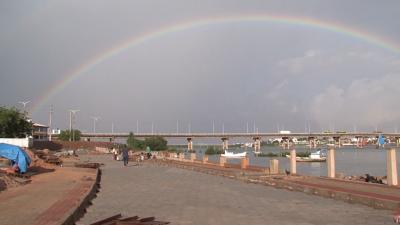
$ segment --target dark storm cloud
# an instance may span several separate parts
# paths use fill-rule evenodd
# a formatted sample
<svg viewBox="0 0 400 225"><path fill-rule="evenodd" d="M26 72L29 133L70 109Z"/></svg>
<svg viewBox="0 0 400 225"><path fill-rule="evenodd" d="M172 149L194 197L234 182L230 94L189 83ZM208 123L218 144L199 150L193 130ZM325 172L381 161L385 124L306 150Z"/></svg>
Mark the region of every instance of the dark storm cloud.
<svg viewBox="0 0 400 225"><path fill-rule="evenodd" d="M157 131L175 131L178 119L182 130L187 129L190 122L193 131L211 131L213 120L220 131L223 123L226 130L243 131L247 123L251 124L255 122L260 131L275 131L277 127L294 130L303 131L305 123L310 123L315 130L326 129L333 125L339 129L352 129L355 124L362 129L370 130L377 126L390 129L400 122L397 113L400 109L393 103L398 95L396 87L400 85L400 55L348 36L317 29L275 24L234 23L204 27L166 35L125 51L107 60L81 75L54 96L32 115L35 120L47 124L50 103L55 107L54 122L56 127L65 128L68 124L68 109L77 108L81 110L77 117L80 129L90 131L92 127L91 116L101 116L97 131L110 131L113 122L117 131L136 130L137 120L142 131L149 131L153 123ZM18 101L27 100L35 101L59 80L90 58L127 39L169 24L213 16L260 13L280 15L301 16L330 21L383 37L400 46L400 2L385 0L385 4L375 1L235 1L54 1L27 2L1 1L0 9L0 104L5 105L18 105Z"/></svg>

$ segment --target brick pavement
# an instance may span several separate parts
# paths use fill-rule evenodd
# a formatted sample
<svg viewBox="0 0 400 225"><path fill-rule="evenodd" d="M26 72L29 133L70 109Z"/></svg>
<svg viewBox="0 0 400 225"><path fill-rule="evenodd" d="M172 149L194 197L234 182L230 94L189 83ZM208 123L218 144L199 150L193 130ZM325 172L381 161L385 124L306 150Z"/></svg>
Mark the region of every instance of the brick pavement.
<svg viewBox="0 0 400 225"><path fill-rule="evenodd" d="M393 224L392 217L392 211L375 209L357 204L350 204L340 201L335 201L331 199L315 197L311 195L243 182L236 180L194 171L198 169L192 168L182 169L155 163L151 164L145 163L140 166L123 167L121 162L112 161L109 157L97 156L92 156L91 160L105 163L103 170L101 189L97 198L93 200L93 205L89 207L88 212L77 224L88 224L105 217L120 213L125 216L132 216L137 215L142 217L155 216L158 220L168 221L172 224L207 224L211 225L238 224L294 224L298 225L323 224L335 225L340 224ZM209 165L206 171L216 174L222 174L215 166ZM228 177L235 173L224 173ZM226 169L231 172L235 169Z"/></svg>
<svg viewBox="0 0 400 225"><path fill-rule="evenodd" d="M96 181L96 170L92 169L72 168L63 167L65 168L59 168L54 172L37 175L32 178L32 183L27 185L5 191L0 194L0 225L13 225L30 224L39 225L62 224L73 214L80 205L81 201L86 197Z"/></svg>

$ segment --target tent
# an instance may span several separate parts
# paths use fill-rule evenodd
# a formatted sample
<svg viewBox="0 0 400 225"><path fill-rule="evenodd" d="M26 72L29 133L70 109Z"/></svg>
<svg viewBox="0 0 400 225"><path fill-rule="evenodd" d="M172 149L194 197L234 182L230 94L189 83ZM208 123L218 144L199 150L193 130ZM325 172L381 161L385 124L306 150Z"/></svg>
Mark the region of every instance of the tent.
<svg viewBox="0 0 400 225"><path fill-rule="evenodd" d="M27 153L21 148L18 146L12 145L10 144L0 143L0 157L6 158L13 161L16 165L17 164L21 173L26 173L27 169L31 162L31 160Z"/></svg>

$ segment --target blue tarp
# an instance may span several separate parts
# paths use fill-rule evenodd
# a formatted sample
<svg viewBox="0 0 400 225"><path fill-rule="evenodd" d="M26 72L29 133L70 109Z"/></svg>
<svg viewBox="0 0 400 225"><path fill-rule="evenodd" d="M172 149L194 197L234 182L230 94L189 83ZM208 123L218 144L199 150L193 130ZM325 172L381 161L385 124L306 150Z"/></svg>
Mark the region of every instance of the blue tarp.
<svg viewBox="0 0 400 225"><path fill-rule="evenodd" d="M31 160L27 153L21 148L18 146L2 143L0 143L0 157L6 158L13 161L13 162L17 164L21 173L26 173L27 169L31 162Z"/></svg>

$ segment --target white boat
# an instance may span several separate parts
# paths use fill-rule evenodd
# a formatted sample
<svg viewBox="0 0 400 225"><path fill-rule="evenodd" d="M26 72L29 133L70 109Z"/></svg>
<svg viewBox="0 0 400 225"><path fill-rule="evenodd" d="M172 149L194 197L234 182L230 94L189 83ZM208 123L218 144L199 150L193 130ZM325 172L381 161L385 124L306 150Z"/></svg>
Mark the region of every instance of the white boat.
<svg viewBox="0 0 400 225"><path fill-rule="evenodd" d="M315 152L312 152L309 157L296 157L296 161L299 162L325 162L326 160L326 151L321 149ZM290 155L286 155L287 158L290 158Z"/></svg>
<svg viewBox="0 0 400 225"><path fill-rule="evenodd" d="M241 158L246 157L247 152L236 153L230 152L226 150L225 149L225 153L220 155L223 157L230 158Z"/></svg>

